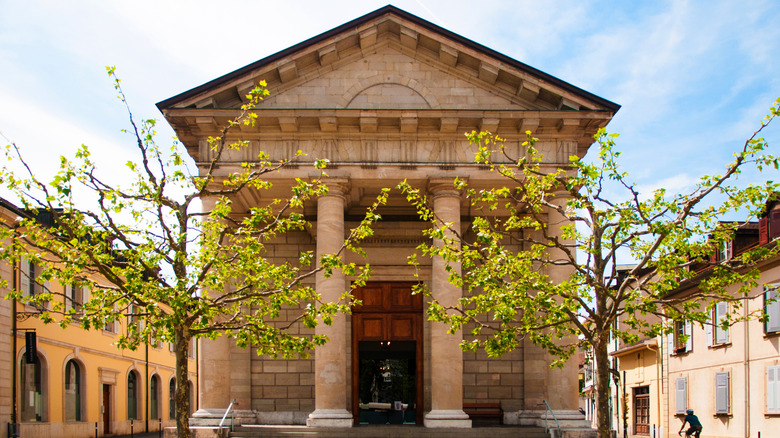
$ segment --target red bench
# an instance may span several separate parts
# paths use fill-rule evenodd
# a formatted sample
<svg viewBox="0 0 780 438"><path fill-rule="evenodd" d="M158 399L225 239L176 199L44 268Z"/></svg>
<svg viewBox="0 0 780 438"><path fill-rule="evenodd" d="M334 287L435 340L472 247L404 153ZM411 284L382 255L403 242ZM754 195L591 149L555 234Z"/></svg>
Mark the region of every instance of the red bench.
<svg viewBox="0 0 780 438"><path fill-rule="evenodd" d="M464 403L463 406L464 411L472 420L493 419L499 419L499 424L503 424L503 410L500 403Z"/></svg>

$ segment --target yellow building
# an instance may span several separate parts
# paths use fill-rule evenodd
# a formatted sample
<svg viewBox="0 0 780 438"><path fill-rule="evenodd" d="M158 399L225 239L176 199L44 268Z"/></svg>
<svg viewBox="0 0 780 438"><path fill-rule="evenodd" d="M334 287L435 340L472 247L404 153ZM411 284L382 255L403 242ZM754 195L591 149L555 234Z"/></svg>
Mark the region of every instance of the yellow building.
<svg viewBox="0 0 780 438"><path fill-rule="evenodd" d="M14 430L24 438L45 437L74 437L99 436L157 431L161 427L175 427L173 404L175 356L168 343L143 343L134 351L117 349L115 342L127 326L127 321L108 324L101 329L86 331L73 322L63 329L57 324L43 324L37 316L41 309L11 300L0 300L0 330L4 335L0 341L0 438L14 437ZM23 261L14 267L6 263L0 264L0 276L9 283L0 293L4 297L15 286L27 295L40 293L45 286L78 304L88 298L79 290L54 283L49 284L30 280L36 278L36 266ZM6 201L0 199L0 217L4 221L14 221L24 213ZM191 393L196 393L197 375L196 362L193 352L189 367ZM28 354L26 338L35 333L35 354ZM19 423L18 429L8 424Z"/></svg>

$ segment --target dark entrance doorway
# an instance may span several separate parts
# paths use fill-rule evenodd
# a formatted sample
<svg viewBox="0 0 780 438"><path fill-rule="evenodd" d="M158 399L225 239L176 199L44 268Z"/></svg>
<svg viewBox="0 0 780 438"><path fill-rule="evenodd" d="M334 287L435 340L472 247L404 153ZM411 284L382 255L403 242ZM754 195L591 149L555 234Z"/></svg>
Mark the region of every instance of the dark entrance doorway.
<svg viewBox="0 0 780 438"><path fill-rule="evenodd" d="M422 344L422 297L411 293L413 283L378 283L372 282L354 292L356 297L363 305L353 308L352 339L352 375L352 405L355 424L422 424L423 369Z"/></svg>
<svg viewBox="0 0 780 438"><path fill-rule="evenodd" d="M111 412L111 404L110 389L110 385L106 384L102 384L102 392L103 410L102 414L103 428L103 434L108 436L111 432L110 424Z"/></svg>

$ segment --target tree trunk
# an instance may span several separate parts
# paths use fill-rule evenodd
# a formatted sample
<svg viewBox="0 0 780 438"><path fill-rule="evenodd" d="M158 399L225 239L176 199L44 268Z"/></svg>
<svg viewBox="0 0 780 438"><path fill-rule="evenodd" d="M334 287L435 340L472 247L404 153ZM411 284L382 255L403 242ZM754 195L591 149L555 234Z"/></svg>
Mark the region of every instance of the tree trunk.
<svg viewBox="0 0 780 438"><path fill-rule="evenodd" d="M596 364L597 410L597 425L599 438L610 438L611 434L609 401L610 395L610 370L609 357L607 349L608 345L608 339L598 339L593 347Z"/></svg>
<svg viewBox="0 0 780 438"><path fill-rule="evenodd" d="M188 366L189 346L190 336L187 328L178 325L174 330L175 334L176 378L175 405L176 413L175 413L177 433L178 438L191 438L191 433L189 425L190 397L190 389L188 377Z"/></svg>

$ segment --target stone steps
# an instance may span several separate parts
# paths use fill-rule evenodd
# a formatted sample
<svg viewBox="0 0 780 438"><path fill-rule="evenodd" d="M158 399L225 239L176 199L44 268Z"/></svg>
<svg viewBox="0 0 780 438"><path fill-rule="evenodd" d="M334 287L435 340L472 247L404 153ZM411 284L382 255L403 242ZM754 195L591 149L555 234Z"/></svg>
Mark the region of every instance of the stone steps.
<svg viewBox="0 0 780 438"><path fill-rule="evenodd" d="M543 428L535 427L503 426L487 427L476 427L468 429L432 429L411 425L379 425L375 426L367 425L344 429L322 428L314 428L303 426L283 426L248 425L239 427L228 436L235 438L296 438L300 437L335 438L433 438L481 438L485 437L494 438L550 438Z"/></svg>

